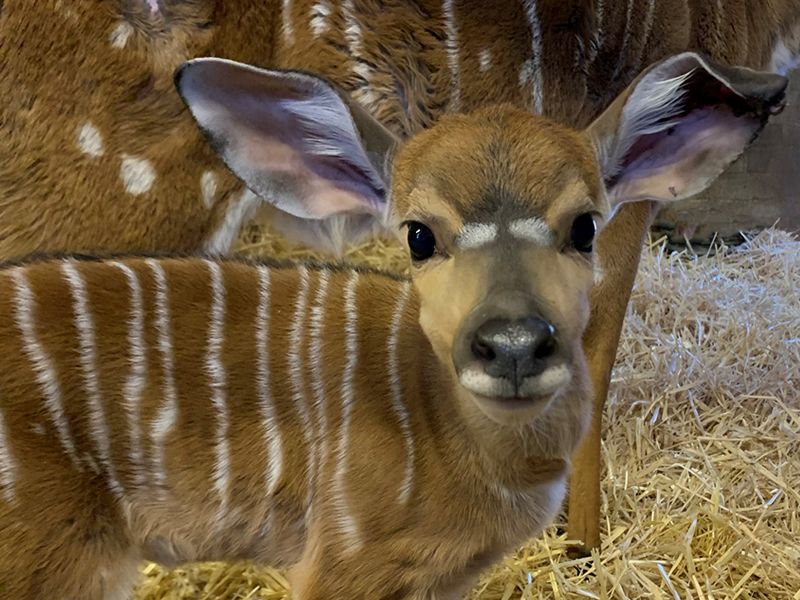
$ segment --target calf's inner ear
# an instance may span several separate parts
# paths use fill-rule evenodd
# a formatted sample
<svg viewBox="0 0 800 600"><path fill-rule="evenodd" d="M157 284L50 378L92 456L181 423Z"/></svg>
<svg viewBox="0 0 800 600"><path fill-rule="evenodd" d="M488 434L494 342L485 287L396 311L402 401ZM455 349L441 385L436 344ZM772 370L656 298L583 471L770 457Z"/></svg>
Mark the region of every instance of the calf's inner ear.
<svg viewBox="0 0 800 600"><path fill-rule="evenodd" d="M771 115L781 112L785 104L786 77L739 67L721 66L698 54L684 53L657 63L640 75L629 87L587 130L595 145L612 210L623 203L650 200L672 202L692 196L707 188L748 146L763 128Z"/></svg>

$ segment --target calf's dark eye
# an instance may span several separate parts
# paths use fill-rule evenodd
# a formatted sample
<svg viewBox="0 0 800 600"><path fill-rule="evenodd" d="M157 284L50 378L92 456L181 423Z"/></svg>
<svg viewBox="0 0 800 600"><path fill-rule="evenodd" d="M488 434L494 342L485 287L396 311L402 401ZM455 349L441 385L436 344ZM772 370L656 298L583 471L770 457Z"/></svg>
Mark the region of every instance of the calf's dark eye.
<svg viewBox="0 0 800 600"><path fill-rule="evenodd" d="M417 222L410 222L408 225L408 244L412 258L416 261L423 261L432 257L436 251L436 242L434 234L428 227L421 223Z"/></svg>
<svg viewBox="0 0 800 600"><path fill-rule="evenodd" d="M597 230L595 219L591 214L586 213L577 217L573 223L571 230L571 242L575 249L586 254L592 252L593 244Z"/></svg>

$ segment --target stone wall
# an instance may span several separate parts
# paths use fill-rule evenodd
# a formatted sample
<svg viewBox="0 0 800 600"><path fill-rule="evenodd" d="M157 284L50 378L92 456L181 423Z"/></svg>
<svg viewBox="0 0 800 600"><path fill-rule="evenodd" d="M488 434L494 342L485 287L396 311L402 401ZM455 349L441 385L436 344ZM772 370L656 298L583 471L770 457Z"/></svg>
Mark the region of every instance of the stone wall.
<svg viewBox="0 0 800 600"><path fill-rule="evenodd" d="M673 242L682 243L685 234L691 241L701 244L708 241L715 233L731 241L737 240L739 231L757 230L772 226L778 220L779 227L793 231L800 230L800 72L795 72L790 81L787 109L780 115L773 117L760 136L743 156L736 162L703 194L664 209L656 220L654 232L667 233Z"/></svg>

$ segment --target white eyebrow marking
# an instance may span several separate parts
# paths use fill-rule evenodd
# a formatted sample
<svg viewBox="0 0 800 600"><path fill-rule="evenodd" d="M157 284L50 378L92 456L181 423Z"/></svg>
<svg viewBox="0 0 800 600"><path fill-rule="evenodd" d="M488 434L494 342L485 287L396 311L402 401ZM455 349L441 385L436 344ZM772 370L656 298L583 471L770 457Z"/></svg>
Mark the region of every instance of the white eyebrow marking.
<svg viewBox="0 0 800 600"><path fill-rule="evenodd" d="M475 249L488 244L496 240L498 232L498 226L494 223L468 223L463 226L457 238L457 244L460 249Z"/></svg>
<svg viewBox="0 0 800 600"><path fill-rule="evenodd" d="M533 217L533 218L513 220L509 225L509 231L513 237L521 240L530 241L545 246L554 244L555 239L555 235L548 225L540 218Z"/></svg>

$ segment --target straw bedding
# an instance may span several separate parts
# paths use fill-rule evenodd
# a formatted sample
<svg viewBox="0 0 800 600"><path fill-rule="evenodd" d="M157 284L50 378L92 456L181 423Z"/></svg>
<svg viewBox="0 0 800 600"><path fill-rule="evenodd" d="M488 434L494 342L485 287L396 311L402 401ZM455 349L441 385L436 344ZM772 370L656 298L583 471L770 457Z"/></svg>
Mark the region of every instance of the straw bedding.
<svg viewBox="0 0 800 600"><path fill-rule="evenodd" d="M592 557L573 560L566 555L569 542L558 523L485 575L473 594L473 600L508 600L520 598L664 598L685 599L786 598L800 600L800 326L800 241L787 233L769 229L736 248L719 247L712 257L668 252L662 243L653 244L643 259L626 324L605 416L602 552ZM252 565L211 563L166 572L152 564L142 566L145 577L138 591L138 600L221 599L285 599L288 584L280 572ZM245 253L298 256L304 255L255 227L243 235L240 247ZM392 244L379 243L353 251L348 258L400 269L406 257Z"/></svg>

